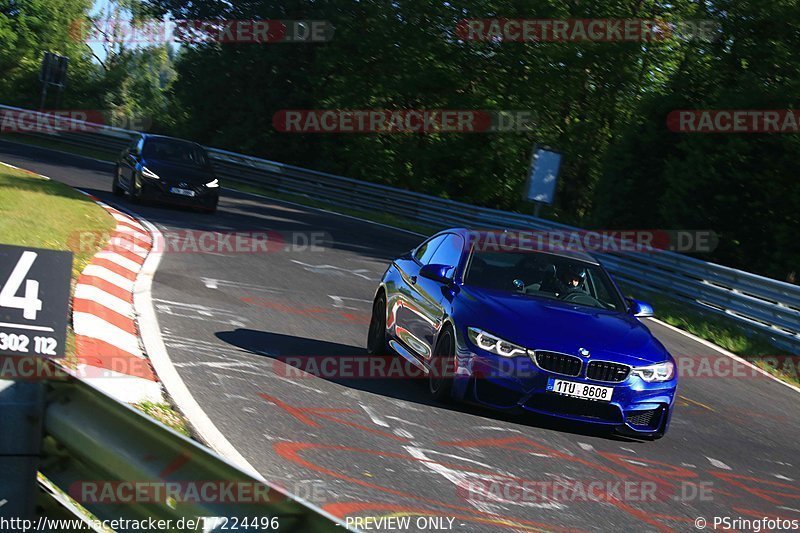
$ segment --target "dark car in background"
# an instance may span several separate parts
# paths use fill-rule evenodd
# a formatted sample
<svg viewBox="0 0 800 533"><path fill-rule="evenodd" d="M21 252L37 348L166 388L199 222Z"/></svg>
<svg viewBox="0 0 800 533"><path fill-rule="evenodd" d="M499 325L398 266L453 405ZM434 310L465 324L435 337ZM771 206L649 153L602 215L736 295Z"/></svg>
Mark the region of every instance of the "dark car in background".
<svg viewBox="0 0 800 533"><path fill-rule="evenodd" d="M152 201L194 207L212 213L216 211L219 198L219 183L206 150L199 144L183 140L163 136L142 134L138 137L121 153L117 163L113 180L112 189L115 195L121 196L126 194L136 201Z"/></svg>

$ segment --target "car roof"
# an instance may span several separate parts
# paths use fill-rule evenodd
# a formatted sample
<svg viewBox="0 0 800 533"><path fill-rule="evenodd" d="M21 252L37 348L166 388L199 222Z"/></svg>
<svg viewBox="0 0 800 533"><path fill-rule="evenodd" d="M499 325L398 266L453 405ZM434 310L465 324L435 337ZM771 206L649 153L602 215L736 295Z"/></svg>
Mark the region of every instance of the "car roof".
<svg viewBox="0 0 800 533"><path fill-rule="evenodd" d="M448 233L452 233L457 234L463 237L466 243L485 238L491 234L498 235L496 234L507 233L512 234L516 233L520 234L529 233L541 233L541 230L501 229L488 229L474 230L462 227L458 227L440 231L437 235ZM538 253L554 255L598 265L600 263L590 254L579 250L563 248L553 249L531 250L531 253Z"/></svg>
<svg viewBox="0 0 800 533"><path fill-rule="evenodd" d="M164 140L177 142L194 145L203 148L200 144L195 142L173 137L163 135L151 134L141 134L145 141L150 139L155 140Z"/></svg>

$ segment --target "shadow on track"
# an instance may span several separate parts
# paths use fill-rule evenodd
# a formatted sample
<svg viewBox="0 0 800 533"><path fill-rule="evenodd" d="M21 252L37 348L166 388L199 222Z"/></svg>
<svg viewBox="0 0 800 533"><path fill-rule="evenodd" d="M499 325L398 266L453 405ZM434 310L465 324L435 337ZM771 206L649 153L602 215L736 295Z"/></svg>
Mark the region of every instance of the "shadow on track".
<svg viewBox="0 0 800 533"><path fill-rule="evenodd" d="M367 361L372 357L362 348L344 344L256 330L239 328L234 330L218 332L214 335L222 341L259 356L274 359L272 371L293 379L322 379L348 388L423 405L438 409L449 410L536 428L632 443L641 441L615 434L606 429L526 412L525 413L496 411L465 403L440 403L430 398L426 377L419 375L415 377L377 377L361 374L353 378L353 373L358 374L357 365L353 361ZM388 359L402 359L398 356L388 356Z"/></svg>

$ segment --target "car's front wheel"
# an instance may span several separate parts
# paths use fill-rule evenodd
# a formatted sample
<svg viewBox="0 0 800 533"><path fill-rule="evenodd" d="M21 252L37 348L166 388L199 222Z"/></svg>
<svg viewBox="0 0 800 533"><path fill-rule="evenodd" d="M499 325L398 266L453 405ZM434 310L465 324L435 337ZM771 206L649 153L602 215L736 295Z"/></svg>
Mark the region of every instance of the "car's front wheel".
<svg viewBox="0 0 800 533"><path fill-rule="evenodd" d="M371 319L368 332L367 345L367 350L370 355L386 355L386 301L385 296L382 291L374 300Z"/></svg>
<svg viewBox="0 0 800 533"><path fill-rule="evenodd" d="M440 334L432 356L428 374L429 390L432 398L437 401L446 401L450 399L450 394L452 387L452 378L454 369L455 351L455 341L453 332L451 328L445 327Z"/></svg>

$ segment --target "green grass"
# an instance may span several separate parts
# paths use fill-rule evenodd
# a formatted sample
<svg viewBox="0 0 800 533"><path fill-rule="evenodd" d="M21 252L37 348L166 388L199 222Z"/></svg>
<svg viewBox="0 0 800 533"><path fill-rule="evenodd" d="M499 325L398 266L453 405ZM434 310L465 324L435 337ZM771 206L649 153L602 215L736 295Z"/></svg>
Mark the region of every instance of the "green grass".
<svg viewBox="0 0 800 533"><path fill-rule="evenodd" d="M103 241L98 238L84 246L76 246L80 232L89 232L93 235L109 236L115 225L114 219L104 210L83 194L63 184L0 165L0 243L59 250L72 250L74 254L72 276L74 280L99 249Z"/></svg>
<svg viewBox="0 0 800 533"><path fill-rule="evenodd" d="M188 423L184 417L170 405L165 403L156 403L149 401L144 401L133 405L138 409L167 426L187 437L192 437L189 428Z"/></svg>
<svg viewBox="0 0 800 533"><path fill-rule="evenodd" d="M84 195L63 184L0 165L0 243L58 250L68 250L73 247L74 256L71 275L73 288L78 276L105 241L99 238L82 247L74 246L78 232L90 232L94 235L108 236L115 226L115 221L107 212ZM72 365L76 362L74 335L70 326L67 331L66 364Z"/></svg>
<svg viewBox="0 0 800 533"><path fill-rule="evenodd" d="M107 240L116 225L115 221L106 211L84 195L64 184L0 165L0 243L60 250L72 250L74 254L72 269L72 293L76 279L95 254ZM181 433L189 436L186 422L182 416L167 404L146 402L134 405L150 416ZM65 364L74 367L76 363L74 331L68 326ZM101 237L83 241L86 245L77 246L79 232L87 232L91 235Z"/></svg>

